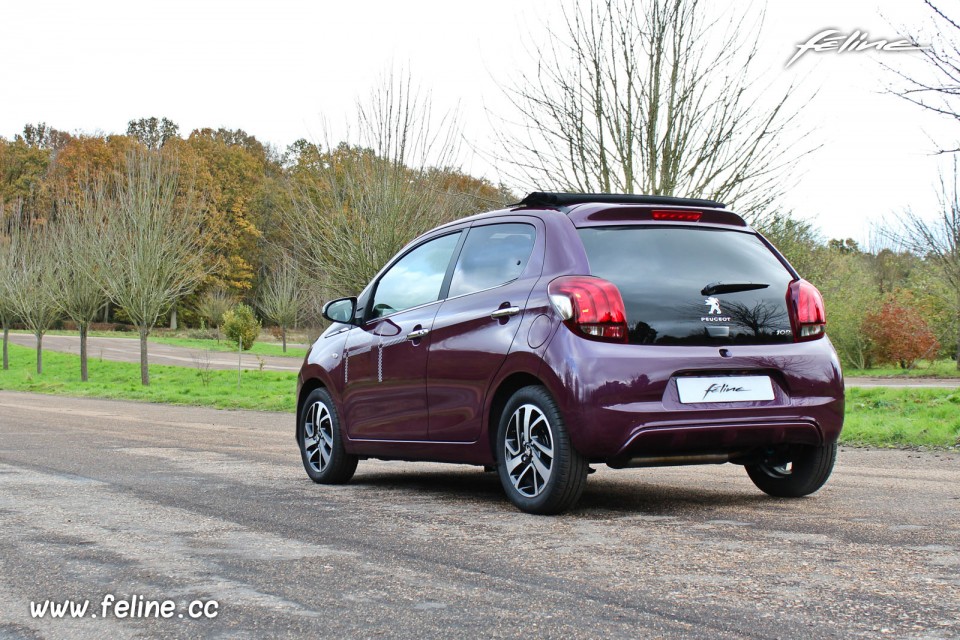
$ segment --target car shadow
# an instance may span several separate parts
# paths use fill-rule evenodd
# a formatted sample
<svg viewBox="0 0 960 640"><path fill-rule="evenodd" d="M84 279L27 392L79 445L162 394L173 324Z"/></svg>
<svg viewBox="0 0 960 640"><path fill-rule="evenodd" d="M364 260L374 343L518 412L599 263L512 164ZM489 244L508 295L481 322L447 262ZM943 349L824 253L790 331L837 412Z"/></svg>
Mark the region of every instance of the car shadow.
<svg viewBox="0 0 960 640"><path fill-rule="evenodd" d="M769 505L778 501L759 492L744 477L744 486L705 486L692 477L688 484L675 481L660 483L631 478L591 477L577 506L569 512L570 516L595 517L609 513L657 516L690 516L695 513L715 515L729 508ZM407 494L418 499L428 498L500 505L506 510L515 510L505 496L497 474L468 467L452 470L449 466L432 470L420 468L406 470L399 463L395 466L377 468L371 465L369 469L359 472L349 484L382 492L393 492Z"/></svg>

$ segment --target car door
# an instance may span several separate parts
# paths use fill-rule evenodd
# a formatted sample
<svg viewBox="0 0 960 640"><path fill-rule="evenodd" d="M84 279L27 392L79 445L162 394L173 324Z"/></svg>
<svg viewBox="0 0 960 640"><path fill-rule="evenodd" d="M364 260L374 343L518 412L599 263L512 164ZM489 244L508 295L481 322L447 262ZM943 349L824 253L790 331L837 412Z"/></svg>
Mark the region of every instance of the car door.
<svg viewBox="0 0 960 640"><path fill-rule="evenodd" d="M539 222L531 218L529 223L507 222L474 226L469 231L453 273L448 294L433 323L427 371L430 439L434 441L459 442L474 442L480 434L484 397L492 379L504 361L516 336L528 297L542 270L543 234Z"/></svg>
<svg viewBox="0 0 960 640"><path fill-rule="evenodd" d="M440 304L441 293L452 274L452 262L462 234L459 230L422 243L407 252L382 274L372 288L362 324L350 333L344 349L344 393L343 400L346 428L351 439L410 440L426 440L428 435L428 415L425 377L432 325Z"/></svg>

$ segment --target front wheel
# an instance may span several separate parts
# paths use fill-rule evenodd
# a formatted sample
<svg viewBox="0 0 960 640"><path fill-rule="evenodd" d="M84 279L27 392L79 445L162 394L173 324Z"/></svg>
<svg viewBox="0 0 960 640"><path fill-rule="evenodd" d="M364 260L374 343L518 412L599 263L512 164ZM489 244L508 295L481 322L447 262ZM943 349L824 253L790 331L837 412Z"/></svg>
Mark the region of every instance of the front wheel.
<svg viewBox="0 0 960 640"><path fill-rule="evenodd" d="M837 442L822 446L797 446L784 455L756 464L745 466L747 473L756 486L764 492L775 497L801 497L814 493L822 487L830 476L834 466L838 449Z"/></svg>
<svg viewBox="0 0 960 640"><path fill-rule="evenodd" d="M518 390L509 400L501 417L496 444L498 473L507 496L519 509L528 513L545 515L561 513L573 507L579 499L585 487L588 470L587 461L572 447L563 419L555 402L544 387L530 386Z"/></svg>
<svg viewBox="0 0 960 640"><path fill-rule="evenodd" d="M340 421L333 401L326 389L316 389L310 393L304 405L298 425L297 439L300 446L303 464L308 475L314 482L325 484L340 484L349 481L354 474L358 463L358 458L345 452L343 445Z"/></svg>

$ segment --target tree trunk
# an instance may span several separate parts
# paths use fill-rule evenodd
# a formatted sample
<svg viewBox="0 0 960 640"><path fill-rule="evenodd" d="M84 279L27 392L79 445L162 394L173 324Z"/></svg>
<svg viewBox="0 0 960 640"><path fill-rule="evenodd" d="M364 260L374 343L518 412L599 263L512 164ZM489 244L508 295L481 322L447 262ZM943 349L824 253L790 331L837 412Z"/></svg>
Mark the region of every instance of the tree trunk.
<svg viewBox="0 0 960 640"><path fill-rule="evenodd" d="M287 348L286 331L286 327L282 325L281 329L282 337L282 346L283 344L282 352L286 354Z"/></svg>
<svg viewBox="0 0 960 640"><path fill-rule="evenodd" d="M79 325L80 339L80 350L81 382L88 382L88 367L87 344L88 326L85 322Z"/></svg>
<svg viewBox="0 0 960 640"><path fill-rule="evenodd" d="M170 324L169 328L172 330L178 330L178 320L177 309L178 308L174 307L171 312L170 320Z"/></svg>
<svg viewBox="0 0 960 640"><path fill-rule="evenodd" d="M37 374L42 374L42 343L43 333L36 333L37 349L37 359L36 364Z"/></svg>
<svg viewBox="0 0 960 640"><path fill-rule="evenodd" d="M140 357L141 381L143 386L149 386L148 352L147 347L147 337L149 333L149 329L145 327L139 327L140 343Z"/></svg>
<svg viewBox="0 0 960 640"><path fill-rule="evenodd" d="M102 322L105 324L109 322L110 302L108 301L104 304L103 311L103 317Z"/></svg>
<svg viewBox="0 0 960 640"><path fill-rule="evenodd" d="M5 324L3 327L3 370L8 370L9 368L8 343L9 333L9 327Z"/></svg>
<svg viewBox="0 0 960 640"><path fill-rule="evenodd" d="M958 301L957 316L958 320L957 335L957 344L956 363L956 367L959 372L960 370L960 301Z"/></svg>

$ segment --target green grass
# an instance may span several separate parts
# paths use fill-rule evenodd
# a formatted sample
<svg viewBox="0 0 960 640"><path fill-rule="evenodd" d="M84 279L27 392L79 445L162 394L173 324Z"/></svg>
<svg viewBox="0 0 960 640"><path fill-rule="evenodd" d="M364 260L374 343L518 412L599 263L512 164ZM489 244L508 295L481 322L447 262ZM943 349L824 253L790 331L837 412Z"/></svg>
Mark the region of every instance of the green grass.
<svg viewBox="0 0 960 640"><path fill-rule="evenodd" d="M90 383L79 382L79 356L49 351L44 351L44 374L35 374L35 350L10 344L11 368L7 371L0 370L0 389L75 396L83 396L226 408L293 412L296 374L292 372L243 371L242 386L237 388L237 371L210 371L208 385L204 384L199 370L191 367L151 366L151 386L140 385L139 364L104 361L94 358L89 361ZM841 441L845 444L885 447L931 447L940 448L960 446L960 389L926 388L847 388L846 415Z"/></svg>
<svg viewBox="0 0 960 640"><path fill-rule="evenodd" d="M902 377L909 378L922 377L945 378L960 378L960 373L957 369L955 360L950 359L930 361L920 360L913 368L905 370L898 367L890 366L878 367L867 369L844 368L844 375L850 377Z"/></svg>
<svg viewBox="0 0 960 640"><path fill-rule="evenodd" d="M858 444L882 447L914 447L918 446L939 447L960 446L960 389L928 388L848 388L846 392L846 416L841 441L846 444Z"/></svg>
<svg viewBox="0 0 960 640"><path fill-rule="evenodd" d="M80 382L79 356L43 350L44 373L36 374L36 351L32 349L10 344L10 370L0 370L0 389L40 393L143 401L184 405L210 406L218 408L292 412L295 408L295 389L297 373L243 370L241 386L237 387L237 370L209 370L209 382L205 384L198 368L155 365L150 366L150 385L145 387L140 384L139 364L107 361L91 358L89 362L89 383Z"/></svg>
<svg viewBox="0 0 960 640"><path fill-rule="evenodd" d="M158 336L149 338L149 342L153 342L190 348L214 351L225 351L237 353L237 345L224 341L209 340ZM288 346L286 353L282 352L282 344L261 342L257 341L247 353L268 356L285 356L301 360L306 356L307 350L302 348L296 348Z"/></svg>

